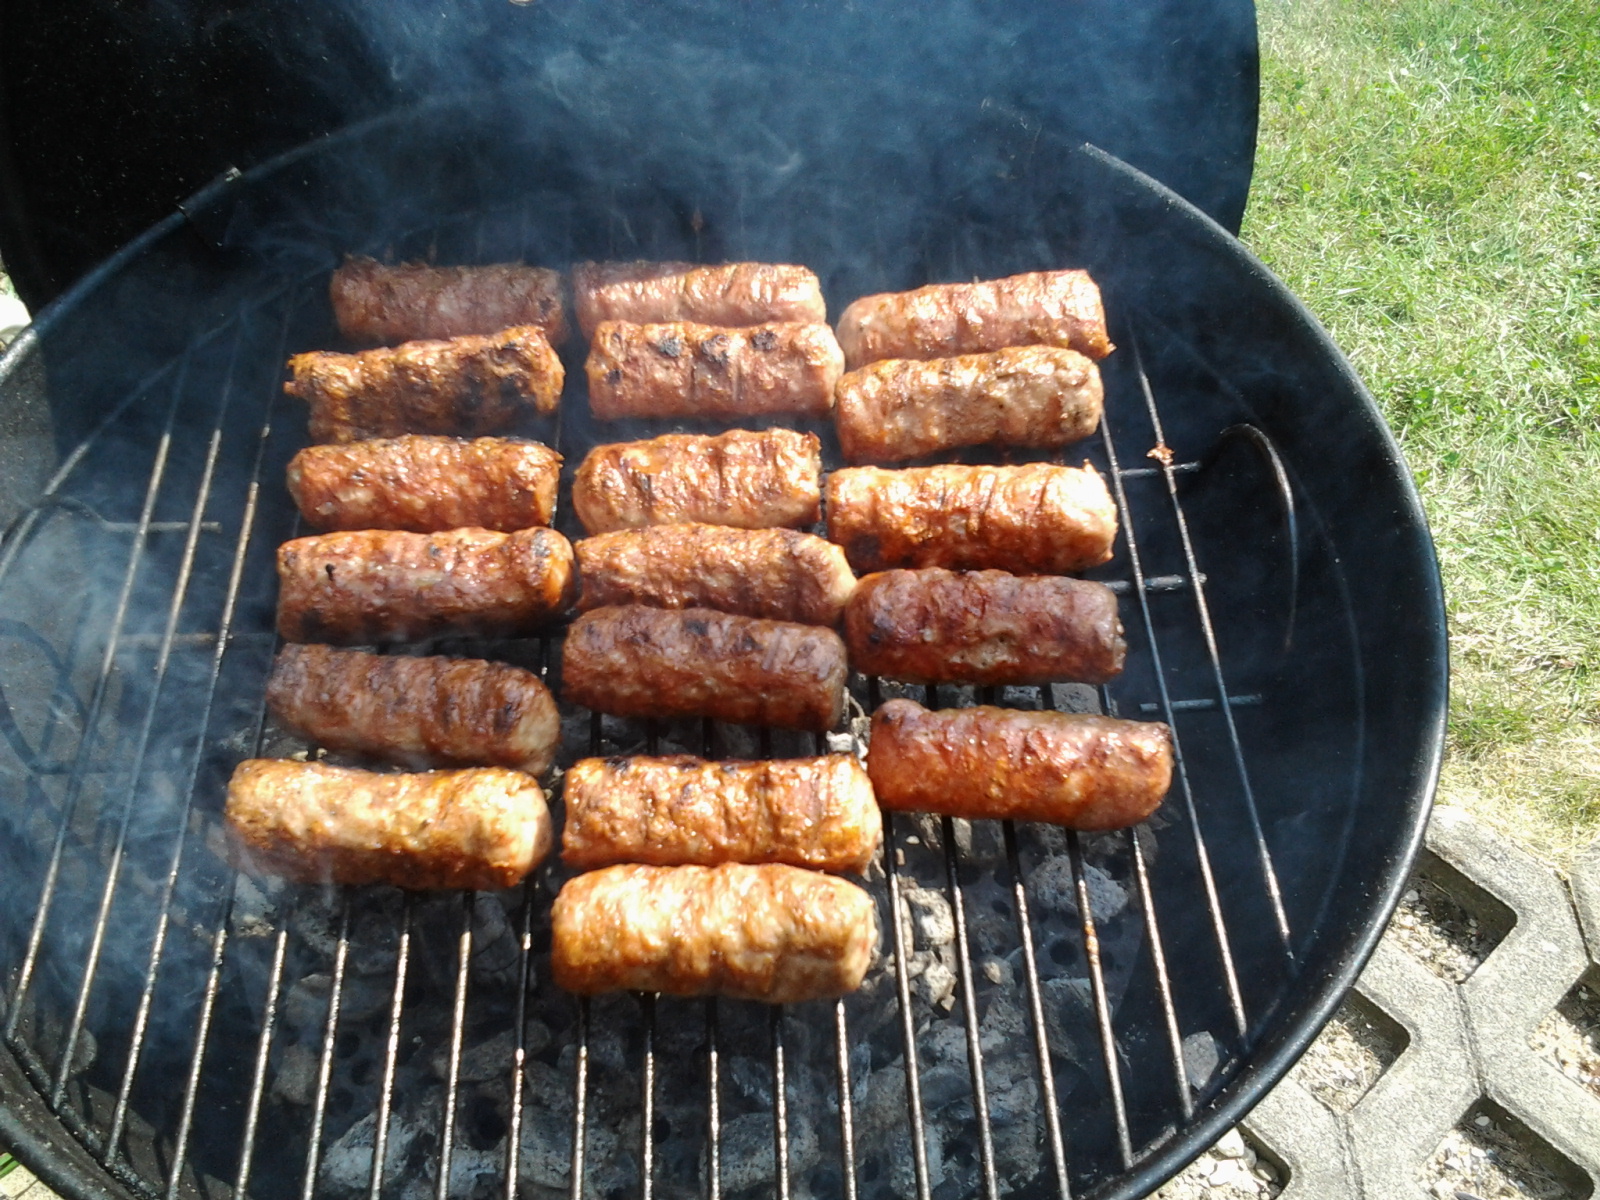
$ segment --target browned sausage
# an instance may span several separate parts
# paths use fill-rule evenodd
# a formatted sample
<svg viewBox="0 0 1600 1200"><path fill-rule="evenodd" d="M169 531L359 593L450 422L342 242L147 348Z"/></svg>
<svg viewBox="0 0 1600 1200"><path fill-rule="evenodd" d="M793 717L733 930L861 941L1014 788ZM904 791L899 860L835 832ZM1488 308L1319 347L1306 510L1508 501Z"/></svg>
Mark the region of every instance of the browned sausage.
<svg viewBox="0 0 1600 1200"><path fill-rule="evenodd" d="M772 323L745 329L688 323L648 324L608 321L597 327L586 364L591 411L600 419L639 417L726 417L778 413L825 416L832 410L835 386L843 370L843 357L831 329L823 324Z"/></svg>
<svg viewBox="0 0 1600 1200"><path fill-rule="evenodd" d="M706 716L730 722L817 731L832 729L843 715L847 663L844 644L833 631L819 627L744 617L703 609L667 610L636 606L597 609L580 617L570 628L563 647L564 698L586 707L621 716L655 718Z"/></svg>
<svg viewBox="0 0 1600 1200"><path fill-rule="evenodd" d="M380 756L413 767L433 765L497 765L539 775L552 763L560 731L555 700L536 674L512 666L473 659L379 655L318 645L287 645L280 651L268 682L266 700L275 717L305 738L329 749Z"/></svg>
<svg viewBox="0 0 1600 1200"><path fill-rule="evenodd" d="M401 437L305 447L292 458L287 471L288 489L309 525L322 530L395 529L428 533L469 526L508 531L549 524L554 513L562 457L539 442L508 438L462 439L408 434Z"/></svg>
<svg viewBox="0 0 1600 1200"><path fill-rule="evenodd" d="M1088 831L1118 829L1142 821L1159 806L1169 787L1174 759L1169 727L1094 715L1015 710L984 706L931 712L912 701L897 698L882 705L872 716L868 769L880 805L887 809L938 813L970 819L988 818L1046 822Z"/></svg>
<svg viewBox="0 0 1600 1200"><path fill-rule="evenodd" d="M858 989L874 956L879 938L876 909L868 893L842 878L783 865L728 864L717 867L620 865L581 875L565 883L552 908L551 967L556 984L579 995L631 989L685 996L717 995L782 1004L837 997Z"/></svg>
<svg viewBox="0 0 1600 1200"><path fill-rule="evenodd" d="M842 452L850 462L898 462L957 447L986 444L1056 448L1089 436L1099 424L1104 396L1098 366L1077 351L1045 346L1030 346L928 361L892 359L872 363L844 375L838 382L836 419Z"/></svg>
<svg viewBox="0 0 1600 1200"><path fill-rule="evenodd" d="M287 542L278 549L279 596L278 631L287 641L343 644L409 640L446 634L513 636L526 633L570 605L575 586L572 547L560 533L542 528L506 533L470 528L429 534L394 531L352 531L318 535Z"/></svg>
<svg viewBox="0 0 1600 1200"><path fill-rule="evenodd" d="M853 755L837 754L814 758L755 762L709 762L689 756L583 759L565 775L566 818L562 834L562 859L569 865L583 870L625 861L661 865L779 862L828 871L862 871L873 860L881 839L882 821L867 774Z"/></svg>
<svg viewBox="0 0 1600 1200"><path fill-rule="evenodd" d="M510 326L535 325L543 328L552 346L565 342L569 332L563 304L561 275L555 270L512 264L436 267L418 263L386 265L367 257L351 256L332 275L329 294L341 335L359 345L388 345L411 340L451 338L471 334L489 334Z"/></svg>
<svg viewBox="0 0 1600 1200"><path fill-rule="evenodd" d="M524 416L555 412L564 378L563 366L538 326L520 326L484 336L464 336L445 341L418 341L352 354L313 352L293 356L288 362L294 378L284 385L285 392L306 401L310 407L310 434L314 441L343 442L413 433L438 434L482 434L502 431Z"/></svg>
<svg viewBox="0 0 1600 1200"><path fill-rule="evenodd" d="M827 316L818 278L802 266L758 263L730 263L710 266L670 262L582 262L571 268L577 320L585 337L592 337L602 321L619 320L643 324L679 321L738 327L775 322L822 323Z"/></svg>
<svg viewBox="0 0 1600 1200"><path fill-rule="evenodd" d="M580 540L575 546L582 588L580 609L623 604L641 604L661 608L709 608L748 616L821 625L835 626L857 582L840 548L820 537L787 529L748 530L701 524L676 524L615 531Z"/></svg>
<svg viewBox="0 0 1600 1200"><path fill-rule="evenodd" d="M1100 684L1121 673L1126 650L1115 594L1102 583L1057 576L1017 576L998 570L958 573L932 567L924 570L898 570L864 576L846 610L843 628L853 667L860 672L914 683L1035 684L1066 680Z"/></svg>
<svg viewBox="0 0 1600 1200"><path fill-rule="evenodd" d="M225 816L233 834L239 863L298 881L361 885L383 883L409 889L456 888L482 890L512 887L546 856L551 844L551 826L543 792L532 776L498 767L410 774L384 774L312 762L254 759L238 764L228 787Z"/></svg>
<svg viewBox="0 0 1600 1200"><path fill-rule="evenodd" d="M1098 360L1111 352L1099 289L1086 272L1077 269L1027 273L991 281L932 285L906 292L861 297L846 308L838 323L838 337L851 369L885 358L932 359L997 350L1010 346L1045 345L1071 348Z"/></svg>
<svg viewBox="0 0 1600 1200"><path fill-rule="evenodd" d="M1033 464L1011 467L947 465L898 470L869 467L840 469L828 477L828 537L843 547L852 566L862 572L900 567L995 568L1021 573L1053 573L1079 570L1109 561L1117 529L1117 511L1101 476L1093 469Z"/></svg>
<svg viewBox="0 0 1600 1200"><path fill-rule="evenodd" d="M597 446L586 456L573 481L573 508L589 533L659 524L694 522L750 528L811 525L820 512L821 454L818 436L782 429L760 431L732 430L716 436L671 434L644 441Z"/></svg>

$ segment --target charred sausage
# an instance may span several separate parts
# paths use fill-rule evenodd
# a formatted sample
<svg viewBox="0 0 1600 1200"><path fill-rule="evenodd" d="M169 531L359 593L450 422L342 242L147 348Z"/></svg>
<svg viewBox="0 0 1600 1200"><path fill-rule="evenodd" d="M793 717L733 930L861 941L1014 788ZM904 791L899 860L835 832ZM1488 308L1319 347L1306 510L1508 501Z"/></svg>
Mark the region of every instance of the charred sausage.
<svg viewBox="0 0 1600 1200"><path fill-rule="evenodd" d="M382 774L312 762L254 759L240 763L229 782L225 812L239 864L298 881L362 885L383 883L409 889L457 888L483 890L512 887L546 856L551 844L551 826L543 792L532 776L499 767L406 774Z"/></svg>
<svg viewBox="0 0 1600 1200"><path fill-rule="evenodd" d="M930 812L971 819L988 818L1046 822L1088 831L1117 829L1142 821L1159 806L1169 787L1174 759L1169 727L1094 715L1015 710L984 706L932 712L910 700L896 699L883 704L872 716L868 769L880 805L885 809Z"/></svg>
<svg viewBox="0 0 1600 1200"><path fill-rule="evenodd" d="M947 465L897 470L869 467L840 469L828 477L828 538L843 547L852 566L862 572L902 567L999 568L1021 573L1055 573L1079 570L1109 561L1117 529L1117 511L1102 478L1092 467L1074 468L1040 463L1011 467Z"/></svg>
<svg viewBox="0 0 1600 1200"><path fill-rule="evenodd" d="M827 316L819 281L813 272L801 266L742 262L707 266L671 261L665 262L583 262L572 267L572 278L577 319L584 336L592 338L602 321L619 320L642 324L681 321L738 327L777 322L823 323Z"/></svg>
<svg viewBox="0 0 1600 1200"><path fill-rule="evenodd" d="M753 762L709 762L689 756L581 759L565 775L566 818L562 835L562 859L568 865L582 870L625 861L661 865L777 862L830 871L862 871L874 857L881 839L881 817L865 770L852 755L836 754L816 758Z"/></svg>
<svg viewBox="0 0 1600 1200"><path fill-rule="evenodd" d="M676 524L615 531L580 540L574 545L582 587L581 610L628 603L675 609L697 607L761 618L835 626L857 583L841 549L822 538L788 529L749 530L701 524Z"/></svg>
<svg viewBox="0 0 1600 1200"><path fill-rule="evenodd" d="M1111 352L1099 288L1086 272L1077 269L1027 273L991 281L932 285L905 292L861 297L846 308L838 324L838 337L850 369L881 359L932 359L998 350L1010 346L1043 345L1071 348L1098 360Z"/></svg>
<svg viewBox="0 0 1600 1200"><path fill-rule="evenodd" d="M836 420L842 452L850 462L898 462L957 447L986 444L1056 448L1089 436L1099 424L1104 394L1097 364L1073 350L1044 346L1029 346L936 360L889 359L872 363L844 375L838 382Z"/></svg>
<svg viewBox="0 0 1600 1200"><path fill-rule="evenodd" d="M818 436L784 429L759 431L733 430L714 436L671 434L644 441L597 446L586 456L573 481L573 508L589 533L659 524L694 522L749 528L808 525L816 521L820 512L821 454Z"/></svg>
<svg viewBox="0 0 1600 1200"><path fill-rule="evenodd" d="M351 531L318 535L287 542L278 549L279 597L277 628L286 641L343 644L409 640L447 634L513 636L527 632L568 607L575 589L572 547L560 533L542 528L506 533L470 528L429 534L394 531Z"/></svg>
<svg viewBox="0 0 1600 1200"><path fill-rule="evenodd" d="M816 731L831 729L842 718L847 667L844 643L833 631L818 627L732 615L704 609L666 610L635 606L596 609L580 617L569 629L563 648L564 698L589 708L621 716L651 718L707 716L729 722Z"/></svg>
<svg viewBox="0 0 1600 1200"><path fill-rule="evenodd" d="M305 447L292 458L287 473L289 491L309 525L322 530L396 529L417 532L432 532L471 526L506 531L550 524L554 512L562 457L539 442L507 438L462 439L408 434L401 437Z"/></svg>
<svg viewBox="0 0 1600 1200"><path fill-rule="evenodd" d="M482 434L503 431L524 416L555 412L564 378L564 368L539 327L522 325L484 336L460 336L447 341L412 341L399 346L345 354L319 351L296 355L288 361L294 377L284 385L284 391L309 403L311 439L321 442L343 442L405 434Z"/></svg>
<svg viewBox="0 0 1600 1200"><path fill-rule="evenodd" d="M689 323L648 324L608 321L596 328L586 366L591 410L600 420L634 417L726 417L778 413L824 416L832 410L835 386L843 370L843 357L831 329L823 324L772 323L745 329Z"/></svg>
<svg viewBox="0 0 1600 1200"><path fill-rule="evenodd" d="M330 284L330 298L341 335L357 345L390 345L411 340L452 338L472 334L486 335L511 326L536 325L544 330L551 345L561 345L569 334L562 296L562 279L556 270L513 264L438 267L417 263L386 265L367 257L351 256L334 272Z"/></svg>
<svg viewBox="0 0 1600 1200"><path fill-rule="evenodd" d="M310 741L330 749L378 756L410 766L447 765L491 765L515 768L537 776L551 765L559 736L559 716L554 699L536 674L512 666L473 659L379 655L318 645L287 645L280 651L269 678L266 700L277 719Z"/></svg>
<svg viewBox="0 0 1600 1200"><path fill-rule="evenodd" d="M1018 576L996 570L961 573L931 568L871 574L862 579L844 615L844 635L855 670L913 683L1034 684L1068 680L1096 684L1107 682L1122 671L1126 650L1115 594L1102 583L1057 576Z"/></svg>
<svg viewBox="0 0 1600 1200"><path fill-rule="evenodd" d="M582 995L628 989L688 996L717 995L782 1004L837 997L858 989L874 956L878 940L877 909L866 891L838 877L783 865L726 864L718 867L619 865L581 875L565 883L552 908L552 975L559 986Z"/></svg>

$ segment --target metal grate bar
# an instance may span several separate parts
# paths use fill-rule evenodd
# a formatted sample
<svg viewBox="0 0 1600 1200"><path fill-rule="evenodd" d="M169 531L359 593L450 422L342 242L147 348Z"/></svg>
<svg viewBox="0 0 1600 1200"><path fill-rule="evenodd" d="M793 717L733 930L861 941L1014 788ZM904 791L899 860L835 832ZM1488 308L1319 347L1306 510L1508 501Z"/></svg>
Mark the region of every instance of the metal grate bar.
<svg viewBox="0 0 1600 1200"><path fill-rule="evenodd" d="M844 1200L857 1200L857 1177L854 1146L854 1129L849 1037L845 1002L842 996L835 1004L835 1044L839 1082L839 1112Z"/></svg>
<svg viewBox="0 0 1600 1200"><path fill-rule="evenodd" d="M59 824L34 917L23 963L12 992L12 1006L5 1030L6 1043L18 1046L17 1029L41 948L43 934L54 899L67 833L82 793L85 766L92 751L134 585L147 537L142 532L133 540L100 667L69 776ZM189 358L188 351L180 361L167 414L147 484L139 521L141 528L147 531L165 473L171 447L174 422L187 377Z"/></svg>
<svg viewBox="0 0 1600 1200"><path fill-rule="evenodd" d="M1042 1089L1044 1126L1056 1180L1057 1191L1062 1200L1071 1200L1065 1146L1061 1125L1053 1065L1050 1058L1048 1030L1044 1014L1038 967L1029 914L1028 903L1014 821L1001 822L1008 866L1011 876L1025 970L1026 991Z"/></svg>
<svg viewBox="0 0 1600 1200"><path fill-rule="evenodd" d="M974 1111L979 1127L980 1160L985 1196L988 1200L997 1200L998 1188L994 1165L993 1137L984 1076L974 983L972 977L965 906L960 885L953 820L943 815L941 822L947 885L946 889L951 908L956 938L958 978L961 992L969 1071L973 1090ZM927 685L925 692L925 704L936 711L940 705L937 685Z"/></svg>
<svg viewBox="0 0 1600 1200"><path fill-rule="evenodd" d="M639 993L638 997L642 1012L643 1028L643 1061L641 1075L641 1195L646 1200L653 1197L655 1084L656 1068L655 1060L656 998L655 993Z"/></svg>
<svg viewBox="0 0 1600 1200"><path fill-rule="evenodd" d="M1080 915L1094 1006L1110 1092L1119 1149L1124 1169L1132 1166L1133 1155L1117 1050L1103 973L1098 936L1083 867L1080 841L1076 830L1067 830L1069 858Z"/></svg>
<svg viewBox="0 0 1600 1200"><path fill-rule="evenodd" d="M1166 705L1154 702L1141 702L1138 707L1141 713L1157 713L1166 708L1173 712L1192 711L1212 711L1220 707L1215 697L1205 697L1169 701ZM1259 693L1228 696L1227 702L1230 707L1260 707L1264 702L1264 696Z"/></svg>
<svg viewBox="0 0 1600 1200"><path fill-rule="evenodd" d="M705 1015L707 1047L708 1124L707 1129L707 1193L709 1200L720 1200L721 1193L720 1042L719 1003L714 995L705 1000ZM704 717L702 727L703 756L708 760L716 758L715 721Z"/></svg>
<svg viewBox="0 0 1600 1200"><path fill-rule="evenodd" d="M159 914L131 1036L129 1051L106 1146L106 1158L117 1155L135 1075L140 1061L163 950L170 924L171 908L184 857L188 817L193 808L198 775L209 731L223 662L233 629L233 621L258 509L261 475L280 389L271 388L259 436L215 644L207 692L199 722L200 734L190 761L185 789L184 818L180 822L162 892ZM277 358L281 359L287 332L290 310L286 308L279 333ZM256 745L259 750L261 725L258 719Z"/></svg>
<svg viewBox="0 0 1600 1200"><path fill-rule="evenodd" d="M458 934L458 966L452 1016L451 1038L440 1142L440 1160L436 1191L437 1200L447 1200L449 1193L459 1078L475 914L476 893L467 892L462 900L460 928Z"/></svg>
<svg viewBox="0 0 1600 1200"><path fill-rule="evenodd" d="M589 1063L590 1005L588 996L580 996L579 1001L578 1040L575 1080L573 1149L570 1180L570 1200L581 1200L583 1193L586 1138L588 1063ZM599 756L603 746L603 717L599 711L591 711L590 724L590 756Z"/></svg>
<svg viewBox="0 0 1600 1200"><path fill-rule="evenodd" d="M402 912L384 1063L375 1122L373 1155L369 1179L369 1200L379 1200L382 1190L389 1120L392 1104L400 1031L408 972L415 893L406 891L402 901Z"/></svg>
<svg viewBox="0 0 1600 1200"><path fill-rule="evenodd" d="M953 821L948 815L941 818L948 895L951 905L956 937L958 976L961 991L969 1068L979 1132L980 1159L985 1197L994 1200L998 1197L998 1185L995 1172L993 1138L984 1071L964 899L960 884Z"/></svg>
<svg viewBox="0 0 1600 1200"><path fill-rule="evenodd" d="M1180 1110L1186 1121L1193 1116L1193 1101L1187 1081L1187 1070L1184 1062L1181 1031L1178 1024L1163 942L1156 915L1153 895L1144 856L1137 829L1130 829L1126 832L1155 972L1169 1045L1176 1089Z"/></svg>
<svg viewBox="0 0 1600 1200"><path fill-rule="evenodd" d="M328 1096L346 964L348 956L351 901L351 888L343 886L340 890L340 912L328 1008L319 1063L318 1078L300 1200L312 1200L317 1180Z"/></svg>
<svg viewBox="0 0 1600 1200"><path fill-rule="evenodd" d="M840 997L835 1004L835 1042L839 1095L839 1117L841 1148L841 1167L843 1176L844 1200L856 1200L857 1192L856 1168L854 1146L854 1125L849 1052L848 1024L844 998ZM813 737L813 752L819 756L829 753L826 734L819 733Z"/></svg>
<svg viewBox="0 0 1600 1200"><path fill-rule="evenodd" d="M249 1095L239 1158L239 1167L233 1189L236 1200L247 1197L267 1069L270 1061L270 1049L276 1026L288 940L289 923L293 911L283 915L274 936L273 955L268 976L266 998Z"/></svg>
<svg viewBox="0 0 1600 1200"><path fill-rule="evenodd" d="M1201 830L1183 752L1182 741L1175 719L1150 604L1142 586L1136 586L1141 619L1152 660L1152 672L1160 696L1164 718L1172 734L1176 778L1193 842L1211 924L1218 951L1230 1009L1240 1041L1246 1038L1248 1027L1229 934L1222 913L1220 899L1207 845ZM1142 561L1127 496L1118 469L1118 457L1108 418L1102 414L1101 439L1111 468L1113 491L1135 581L1144 579ZM1167 1018L1170 1027L1177 1028L1175 1009L1168 1003ZM1147 920L1154 922L1153 898L1146 905ZM1170 997L1170 982L1163 984L1164 997Z"/></svg>
<svg viewBox="0 0 1600 1200"><path fill-rule="evenodd" d="M516 1200L517 1195L525 1086L527 997L532 980L532 932L533 928L535 884L531 876L524 882L520 921L518 986L514 1012L515 1028L510 1087L510 1116L508 1126L505 1177L505 1200Z"/></svg>
<svg viewBox="0 0 1600 1200"><path fill-rule="evenodd" d="M216 930L191 1063L186 1081L168 1181L165 1193L166 1200L176 1200L186 1158L196 1099L228 939L229 919L231 915L232 899L231 893L227 909Z"/></svg>
<svg viewBox="0 0 1600 1200"><path fill-rule="evenodd" d="M575 1066L574 1127L570 1172L570 1200L582 1200L584 1176L585 1136L587 1115L587 1085L589 1054L589 1001L587 997L579 997L577 1052Z"/></svg>
<svg viewBox="0 0 1600 1200"><path fill-rule="evenodd" d="M931 1194L917 1055L917 1046L906 960L907 951L899 876L897 869L893 814L884 811L884 863L889 893L898 1001L904 1044L908 1115L911 1127L913 1162L918 1200L930 1200ZM878 707L878 698L873 695L873 708Z"/></svg>
<svg viewBox="0 0 1600 1200"><path fill-rule="evenodd" d="M721 1128L720 1113L720 1090L719 1007L716 997L709 997L705 1003L705 1013L707 1040L708 1100L707 1192L709 1200L720 1200L721 1192L720 1153Z"/></svg>
<svg viewBox="0 0 1600 1200"><path fill-rule="evenodd" d="M508 1124L504 1200L517 1200L525 1085L527 999L532 980L532 949L536 884L531 874L523 883L519 942L518 984L514 1009L515 1030L510 1085L510 1115ZM541 638L539 675L548 685L551 665L550 638Z"/></svg>
<svg viewBox="0 0 1600 1200"><path fill-rule="evenodd" d="M778 1200L790 1200L790 1163L789 1152L785 1031L784 1026L784 1010L782 1006L772 1006L769 1018L773 1056L774 1140L775 1189Z"/></svg>
<svg viewBox="0 0 1600 1200"><path fill-rule="evenodd" d="M1190 575L1197 580L1193 594L1245 803L1246 811L1284 953L1292 963L1295 959L1289 925L1274 864L1263 832L1244 754L1230 705L1213 624L1206 599L1204 585L1198 581L1198 564L1186 517L1177 493L1177 478L1170 466L1164 466L1167 491ZM1164 433L1152 389L1144 367L1137 333L1130 328L1130 340L1139 383L1158 444L1165 445Z"/></svg>

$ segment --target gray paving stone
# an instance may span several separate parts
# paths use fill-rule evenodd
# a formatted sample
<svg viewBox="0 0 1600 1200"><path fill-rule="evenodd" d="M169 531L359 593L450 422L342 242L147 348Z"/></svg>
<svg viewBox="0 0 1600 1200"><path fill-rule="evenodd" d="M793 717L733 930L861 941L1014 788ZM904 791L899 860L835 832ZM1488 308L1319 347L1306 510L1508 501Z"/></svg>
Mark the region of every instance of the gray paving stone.
<svg viewBox="0 0 1600 1200"><path fill-rule="evenodd" d="M1361 1200L1345 1131L1337 1116L1293 1079L1284 1081L1257 1105L1243 1124L1249 1135L1283 1161L1289 1172L1288 1182L1277 1200Z"/></svg>
<svg viewBox="0 0 1600 1200"><path fill-rule="evenodd" d="M1439 978L1390 939L1383 940L1357 985L1359 992L1404 1027L1410 1040L1398 1059L1344 1118L1364 1196L1389 1200L1424 1196L1418 1176L1438 1144L1480 1093L1461 1003L1448 982Z"/></svg>
<svg viewBox="0 0 1600 1200"><path fill-rule="evenodd" d="M1510 909L1515 919L1509 932L1461 986L1437 977L1392 938L1385 937L1355 988L1405 1029L1409 1042L1394 1063L1346 1115L1337 1116L1293 1079L1277 1087L1243 1123L1249 1134L1288 1165L1291 1175L1282 1200L1432 1200L1420 1182L1422 1170L1449 1131L1481 1097L1492 1100L1589 1176L1591 1187L1600 1195L1600 1100L1531 1049L1530 1036L1600 954L1600 842L1585 852L1569 883L1457 809L1439 808L1429 829L1428 846L1441 860Z"/></svg>
<svg viewBox="0 0 1600 1200"><path fill-rule="evenodd" d="M1517 924L1460 988L1485 1095L1512 1112L1552 1146L1591 1174L1591 1186L1600 1182L1600 1101L1532 1050L1529 1037L1585 971L1589 960L1568 890L1554 872L1480 826L1448 809L1442 811L1429 840L1433 849L1464 874L1509 905L1517 915Z"/></svg>
<svg viewBox="0 0 1600 1200"><path fill-rule="evenodd" d="M1591 961L1600 962L1600 838L1578 857L1572 868L1569 885Z"/></svg>

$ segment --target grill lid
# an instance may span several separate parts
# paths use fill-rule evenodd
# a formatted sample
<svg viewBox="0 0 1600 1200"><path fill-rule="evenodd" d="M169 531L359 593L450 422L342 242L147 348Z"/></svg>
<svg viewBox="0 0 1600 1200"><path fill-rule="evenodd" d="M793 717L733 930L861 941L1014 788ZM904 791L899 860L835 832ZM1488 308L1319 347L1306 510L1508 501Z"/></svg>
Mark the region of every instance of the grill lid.
<svg viewBox="0 0 1600 1200"><path fill-rule="evenodd" d="M981 116L1104 148L1173 188L1230 231L1240 227L1253 164L1258 102L1257 44L1252 0L1150 0L1134 5L1094 0L1044 6L970 0L861 5L835 0L781 6L677 2L634 5L626 14L602 0L558 4L487 0L464 4L241 4L234 0L188 0L135 14L105 0L0 0L0 256L35 312L93 265L231 166L246 167L335 127L423 99L486 85L563 83L590 69L614 72L637 97L654 93L681 106L685 128L725 129L748 141L750 154L791 155L798 171L815 155L849 155L862 138L955 148Z"/></svg>

